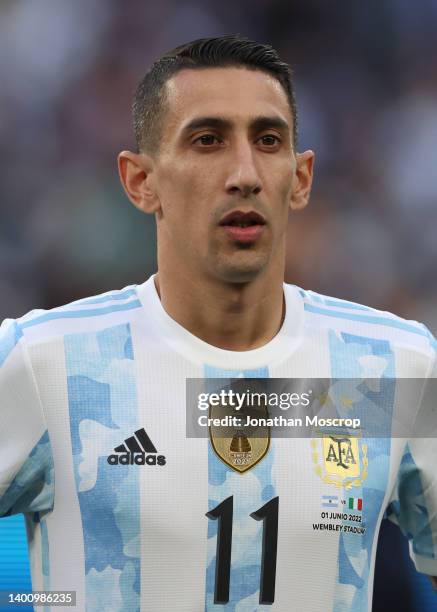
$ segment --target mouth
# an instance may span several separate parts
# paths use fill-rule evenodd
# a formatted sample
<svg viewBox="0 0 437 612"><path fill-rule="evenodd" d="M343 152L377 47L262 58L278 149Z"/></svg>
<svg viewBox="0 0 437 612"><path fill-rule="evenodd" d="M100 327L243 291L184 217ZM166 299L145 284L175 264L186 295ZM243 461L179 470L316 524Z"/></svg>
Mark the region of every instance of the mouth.
<svg viewBox="0 0 437 612"><path fill-rule="evenodd" d="M255 211L244 212L239 210L237 210L227 214L220 222L219 226L223 228L230 238L237 242L244 243L248 243L253 242L260 237L264 230L266 225L266 221L263 216Z"/></svg>
<svg viewBox="0 0 437 612"><path fill-rule="evenodd" d="M244 212L237 210L227 214L220 222L219 225L222 226L240 227L244 228L256 225L265 225L266 223L264 217L255 211Z"/></svg>

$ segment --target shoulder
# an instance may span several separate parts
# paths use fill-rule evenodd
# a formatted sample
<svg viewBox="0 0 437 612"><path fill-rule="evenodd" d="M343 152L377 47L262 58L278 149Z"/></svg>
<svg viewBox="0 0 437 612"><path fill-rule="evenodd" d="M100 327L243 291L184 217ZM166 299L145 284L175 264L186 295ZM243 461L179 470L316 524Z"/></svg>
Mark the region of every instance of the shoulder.
<svg viewBox="0 0 437 612"><path fill-rule="evenodd" d="M435 356L437 349L437 342L430 330L422 323L415 320L405 319L391 312L380 310L358 303L321 294L313 291L294 286L301 296L307 326L333 330L342 333L390 341L390 343L409 348Z"/></svg>
<svg viewBox="0 0 437 612"><path fill-rule="evenodd" d="M141 308L142 304L138 296L136 285L131 285L119 290L114 290L85 298L51 309L34 309L18 319L5 319L0 328L0 355L10 352L18 342L32 343L61 337L68 334L92 332L129 322L134 312Z"/></svg>

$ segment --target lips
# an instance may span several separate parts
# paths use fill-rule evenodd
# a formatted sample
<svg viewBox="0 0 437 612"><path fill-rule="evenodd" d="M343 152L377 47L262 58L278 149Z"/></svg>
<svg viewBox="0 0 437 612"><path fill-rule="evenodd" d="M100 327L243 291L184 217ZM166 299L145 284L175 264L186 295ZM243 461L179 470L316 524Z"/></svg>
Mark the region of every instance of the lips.
<svg viewBox="0 0 437 612"><path fill-rule="evenodd" d="M260 214L255 211L243 212L239 210L228 213L220 222L219 226L234 226L243 228L252 226L257 225L265 225L265 220Z"/></svg>
<svg viewBox="0 0 437 612"><path fill-rule="evenodd" d="M252 243L258 239L262 234L265 228L266 224L264 217L255 211L243 212L238 210L227 214L220 222L219 226L223 228L229 237L234 241L240 243Z"/></svg>

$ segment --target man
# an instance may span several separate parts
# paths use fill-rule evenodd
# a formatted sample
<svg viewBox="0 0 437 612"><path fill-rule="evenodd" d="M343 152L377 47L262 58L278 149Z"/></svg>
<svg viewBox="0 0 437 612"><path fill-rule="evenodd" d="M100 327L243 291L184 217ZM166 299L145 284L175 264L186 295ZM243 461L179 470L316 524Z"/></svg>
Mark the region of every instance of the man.
<svg viewBox="0 0 437 612"><path fill-rule="evenodd" d="M284 285L285 244L288 213L306 207L311 189L314 152L297 153L296 107L288 68L271 47L232 36L194 41L160 58L139 85L133 106L138 151L119 154L119 173L128 197L142 212L155 215L158 235L158 273L141 285L79 301L51 311L34 311L18 320L4 322L0 347L1 448L0 515L24 512L29 538L34 590L76 590L76 610L192 612L224 609L238 612L269 609L281 611L370 611L376 540L385 509L410 537L412 557L419 571L436 575L437 495L434 440L371 439L333 438L324 457L324 439L265 438L266 448L257 458L243 432L234 435L236 452L219 453L213 439L186 437L186 381L190 378L359 378L371 369L379 377L412 377L426 380L435 375L435 340L424 326L387 313ZM338 507L340 518L322 520L324 507ZM333 456L336 469L324 473ZM231 456L245 462L241 470Z"/></svg>

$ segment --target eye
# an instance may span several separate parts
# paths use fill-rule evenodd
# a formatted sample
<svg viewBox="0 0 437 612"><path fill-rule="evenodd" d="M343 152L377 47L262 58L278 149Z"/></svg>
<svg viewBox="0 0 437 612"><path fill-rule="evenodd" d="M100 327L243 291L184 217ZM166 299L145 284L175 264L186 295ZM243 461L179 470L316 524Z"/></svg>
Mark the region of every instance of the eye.
<svg viewBox="0 0 437 612"><path fill-rule="evenodd" d="M279 137L275 135L271 134L266 134L259 139L261 140L262 144L268 147L272 147L278 144L281 142Z"/></svg>
<svg viewBox="0 0 437 612"><path fill-rule="evenodd" d="M194 144L199 144L203 146L210 146L220 142L218 138L215 135L211 134L203 134L194 140Z"/></svg>

